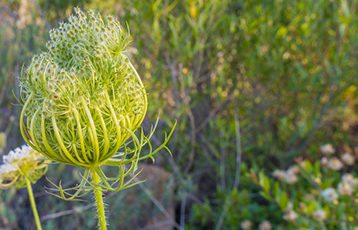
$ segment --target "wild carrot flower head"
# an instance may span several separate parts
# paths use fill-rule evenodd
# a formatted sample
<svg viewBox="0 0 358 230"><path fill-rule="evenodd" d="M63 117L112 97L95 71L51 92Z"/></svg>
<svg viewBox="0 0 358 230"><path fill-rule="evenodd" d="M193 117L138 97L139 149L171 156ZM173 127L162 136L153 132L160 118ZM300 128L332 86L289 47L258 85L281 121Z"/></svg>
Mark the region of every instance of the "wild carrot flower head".
<svg viewBox="0 0 358 230"><path fill-rule="evenodd" d="M128 33L120 24L117 19L111 16L104 17L92 11L83 12L76 8L75 14L69 17L68 22L60 24L59 28L50 31L50 40L45 51L33 57L32 61L26 70L22 72L21 85L22 97L24 105L20 122L22 133L27 143L50 159L55 161L89 168L100 165L115 154L124 143L142 123L147 109L147 99L144 87L136 71L125 54L126 48L131 39Z"/></svg>
<svg viewBox="0 0 358 230"><path fill-rule="evenodd" d="M0 189L6 189L11 187L15 187L20 188L26 185L26 179L28 179L33 183L34 183L47 172L47 167L50 162L49 160L44 159L42 155L28 146L25 145L20 148L10 151L8 155L3 156L3 163L0 167Z"/></svg>
<svg viewBox="0 0 358 230"><path fill-rule="evenodd" d="M84 193L94 190L92 184L88 182L88 177L94 172L100 177L102 182L99 186L102 190L117 191L130 187L138 183L133 180L140 172L136 173L138 161L150 158L154 161L154 155L162 149L170 150L165 146L174 130L175 125L162 144L156 149L152 147L150 140L155 128L151 129L150 134L145 135L142 128L138 137L134 134L143 121L147 110L147 99L146 92L139 76L126 55L126 48L131 39L127 31L120 24L117 19L111 16L104 17L92 11L83 12L79 9L75 9L75 14L69 17L68 22L60 24L59 28L50 31L50 40L45 51L34 56L29 66L23 71L20 82L21 98L24 103L20 119L20 128L22 135L28 144L49 159L57 162L84 167L85 171L80 184L72 189L75 193L70 193L69 190L53 184L60 193L60 197L66 199L75 199ZM107 177L102 170L101 166L112 166L119 167L118 177ZM147 145L148 153L144 156L140 156L142 147ZM131 179L125 180L130 175Z"/></svg>

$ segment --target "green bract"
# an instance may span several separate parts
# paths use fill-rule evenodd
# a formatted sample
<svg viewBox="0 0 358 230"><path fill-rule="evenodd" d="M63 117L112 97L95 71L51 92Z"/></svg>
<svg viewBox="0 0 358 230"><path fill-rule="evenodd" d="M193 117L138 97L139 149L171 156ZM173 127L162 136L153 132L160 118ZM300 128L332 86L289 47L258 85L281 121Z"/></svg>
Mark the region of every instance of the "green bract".
<svg viewBox="0 0 358 230"><path fill-rule="evenodd" d="M92 168L102 165L106 160L112 157L141 124L145 116L147 108L147 100L146 93L138 74L125 54L126 48L130 41L130 37L128 33L113 16L102 17L91 11L85 13L76 8L76 14L69 17L69 22L60 24L59 28L50 31L50 40L47 45L47 51L33 57L31 63L21 76L21 93L24 104L21 116L20 124L23 135L28 144L51 160L63 163Z"/></svg>

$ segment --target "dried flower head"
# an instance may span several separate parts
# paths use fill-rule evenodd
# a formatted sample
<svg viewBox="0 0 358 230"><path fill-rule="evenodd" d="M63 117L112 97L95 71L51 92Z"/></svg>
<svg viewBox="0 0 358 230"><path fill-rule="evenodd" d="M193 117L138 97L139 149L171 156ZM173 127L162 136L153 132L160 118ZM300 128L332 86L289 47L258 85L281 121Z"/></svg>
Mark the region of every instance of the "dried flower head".
<svg viewBox="0 0 358 230"><path fill-rule="evenodd" d="M3 163L0 167L0 189L6 189L12 187L20 188L26 186L26 179L27 179L34 183L41 177L46 173L48 164L51 162L44 158L41 154L34 150L30 147L25 145L20 148L10 151L8 155L3 156Z"/></svg>

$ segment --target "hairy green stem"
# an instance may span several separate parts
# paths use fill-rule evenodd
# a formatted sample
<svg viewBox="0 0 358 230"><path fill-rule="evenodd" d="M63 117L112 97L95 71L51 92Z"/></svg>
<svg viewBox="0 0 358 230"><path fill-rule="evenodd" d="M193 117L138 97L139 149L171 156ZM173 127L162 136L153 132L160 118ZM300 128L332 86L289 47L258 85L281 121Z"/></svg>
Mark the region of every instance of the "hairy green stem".
<svg viewBox="0 0 358 230"><path fill-rule="evenodd" d="M37 210L35 201L33 193L32 186L30 180L26 179L26 184L30 201L33 214L37 229L38 230L42 230L42 228L39 216Z"/></svg>
<svg viewBox="0 0 358 230"><path fill-rule="evenodd" d="M96 187L94 188L94 192L96 203L97 209L97 213L99 224L100 229L103 230L107 230L106 218L105 214L105 210L104 206L103 197L102 191L100 187ZM93 171L92 169L92 180L94 185L96 186L100 184L101 180L101 179L94 169Z"/></svg>

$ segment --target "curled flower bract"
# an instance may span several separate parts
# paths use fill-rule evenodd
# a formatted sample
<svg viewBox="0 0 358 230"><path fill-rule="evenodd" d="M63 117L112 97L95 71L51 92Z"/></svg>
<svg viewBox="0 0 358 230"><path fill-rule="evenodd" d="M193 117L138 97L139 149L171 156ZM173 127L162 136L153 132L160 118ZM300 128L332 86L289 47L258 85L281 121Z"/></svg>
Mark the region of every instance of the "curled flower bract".
<svg viewBox="0 0 358 230"><path fill-rule="evenodd" d="M20 121L20 127L23 135L28 144L51 160L59 162L88 168L100 166L107 160L114 156L119 149L133 134L140 126L145 116L147 108L147 96L140 78L125 53L130 37L128 33L120 24L117 19L111 16L104 17L91 11L83 12L77 8L74 15L70 16L68 22L60 24L59 28L50 31L50 40L47 44L46 51L34 56L28 68L23 71L21 81L21 93L24 104Z"/></svg>
<svg viewBox="0 0 358 230"><path fill-rule="evenodd" d="M10 151L8 155L3 156L3 163L0 167L0 189L6 189L12 187L20 188L26 186L26 179L27 179L34 183L42 176L46 173L48 164L51 162L45 158L39 153L30 147L25 145L20 148Z"/></svg>

